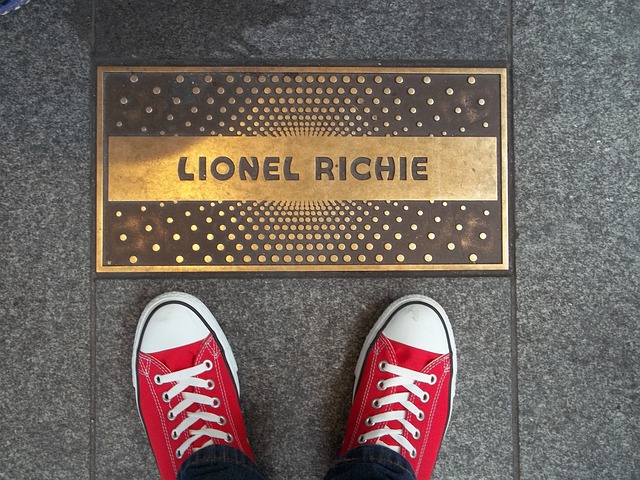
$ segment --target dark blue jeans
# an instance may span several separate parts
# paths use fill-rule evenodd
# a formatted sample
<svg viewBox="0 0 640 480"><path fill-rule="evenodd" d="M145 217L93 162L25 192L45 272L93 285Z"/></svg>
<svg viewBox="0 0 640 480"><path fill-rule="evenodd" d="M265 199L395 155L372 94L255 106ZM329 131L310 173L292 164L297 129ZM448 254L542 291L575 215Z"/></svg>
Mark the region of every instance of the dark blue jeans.
<svg viewBox="0 0 640 480"><path fill-rule="evenodd" d="M364 445L348 452L337 460L326 475L325 480L415 480L415 476L409 463L399 454L385 447L376 445ZM184 463L178 474L177 480L265 480L252 460L239 450L224 445L213 445L194 452Z"/></svg>

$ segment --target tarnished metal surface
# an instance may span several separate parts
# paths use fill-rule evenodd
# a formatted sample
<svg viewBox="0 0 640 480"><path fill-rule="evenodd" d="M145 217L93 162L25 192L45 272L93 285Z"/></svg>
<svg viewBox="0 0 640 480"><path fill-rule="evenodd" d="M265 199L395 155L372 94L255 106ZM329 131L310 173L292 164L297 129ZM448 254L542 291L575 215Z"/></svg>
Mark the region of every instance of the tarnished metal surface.
<svg viewBox="0 0 640 480"><path fill-rule="evenodd" d="M475 69L301 68L98 67L96 270L102 272L230 271L485 270L508 270L508 188L506 73L504 69Z"/></svg>

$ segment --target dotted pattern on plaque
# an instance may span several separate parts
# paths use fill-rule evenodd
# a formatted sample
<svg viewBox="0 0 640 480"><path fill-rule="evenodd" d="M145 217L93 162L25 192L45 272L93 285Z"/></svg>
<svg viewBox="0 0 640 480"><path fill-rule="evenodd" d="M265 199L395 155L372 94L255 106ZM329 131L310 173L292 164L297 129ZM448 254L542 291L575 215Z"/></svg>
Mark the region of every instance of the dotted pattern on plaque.
<svg viewBox="0 0 640 480"><path fill-rule="evenodd" d="M171 73L109 73L106 82L106 94L115 100L106 115L105 135L250 135L297 136L312 135L433 136L500 136L500 104L495 98L499 90L499 75L471 76L467 75L377 74L283 74L229 73Z"/></svg>
<svg viewBox="0 0 640 480"><path fill-rule="evenodd" d="M151 203L115 202L110 204L107 213L107 242L111 247L107 265L143 265L316 264L380 265L402 263L406 264L500 262L500 229L486 220L492 215L485 202L380 202L352 201L348 202L291 203L245 202L209 202Z"/></svg>
<svg viewBox="0 0 640 480"><path fill-rule="evenodd" d="M106 202L104 208L104 264L110 266L207 266L314 265L387 266L400 265L494 264L502 262L501 199L491 202L403 201L395 198L387 201L273 202ZM488 136L500 139L500 79L498 75L355 73L270 73L232 71L188 73L148 72L108 72L104 78L105 105L103 133L107 136L165 136L350 136Z"/></svg>

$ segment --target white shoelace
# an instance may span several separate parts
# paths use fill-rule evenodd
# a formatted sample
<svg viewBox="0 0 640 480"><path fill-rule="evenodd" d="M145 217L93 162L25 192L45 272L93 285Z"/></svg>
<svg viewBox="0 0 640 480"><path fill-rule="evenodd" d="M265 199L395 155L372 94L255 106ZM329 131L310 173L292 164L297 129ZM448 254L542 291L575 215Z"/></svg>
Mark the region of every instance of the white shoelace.
<svg viewBox="0 0 640 480"><path fill-rule="evenodd" d="M357 441L362 444L370 440L377 439L376 443L390 448L398 453L404 448L408 451L412 459L417 456L417 452L413 445L404 435L405 430L416 440L420 438L420 430L406 419L407 411L411 412L420 422L425 418L424 412L408 399L411 392L420 399L422 403L427 403L429 399L429 394L421 389L415 382L422 382L433 386L438 378L432 374L426 374L390 364L384 360L378 365L379 371L391 373L393 377L377 382L377 388L383 391L391 387L402 387L408 391L395 393L372 401L373 408L378 409L387 405L398 404L404 408L400 410L393 410L368 417L365 421L365 425L373 427L377 424L396 420L405 428L393 429L386 427L373 430L361 435ZM388 435L398 445L389 445L380 439Z"/></svg>
<svg viewBox="0 0 640 480"><path fill-rule="evenodd" d="M215 387L215 382L196 377L204 372L213 369L213 363L207 359L203 363L186 369L163 375L155 375L154 382L159 385L176 382L170 389L163 393L162 400L167 403L180 394L183 399L167 413L169 421L173 421L183 412L195 404L203 405L216 408L220 405L220 400L215 397L183 391L189 387L197 387L212 391ZM193 443L203 437L210 437L208 441L193 451L212 444L214 439L221 439L230 444L233 440L232 435L223 431L211 428L203 427L197 430L188 430L189 438L178 447L174 453L179 460ZM193 425L200 420L216 423L221 426L226 425L226 418L199 409L194 412L187 412L186 417L171 433L172 438L176 440Z"/></svg>

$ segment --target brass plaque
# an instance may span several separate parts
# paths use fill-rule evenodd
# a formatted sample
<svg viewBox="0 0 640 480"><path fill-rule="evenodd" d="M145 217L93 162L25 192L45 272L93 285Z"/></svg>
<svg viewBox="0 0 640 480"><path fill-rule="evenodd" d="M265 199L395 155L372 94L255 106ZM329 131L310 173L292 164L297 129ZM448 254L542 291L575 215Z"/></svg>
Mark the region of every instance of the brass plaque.
<svg viewBox="0 0 640 480"><path fill-rule="evenodd" d="M195 67L97 67L97 163L96 270L100 272L349 271L481 271L509 269L509 217L506 70L501 68Z"/></svg>

